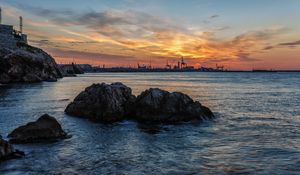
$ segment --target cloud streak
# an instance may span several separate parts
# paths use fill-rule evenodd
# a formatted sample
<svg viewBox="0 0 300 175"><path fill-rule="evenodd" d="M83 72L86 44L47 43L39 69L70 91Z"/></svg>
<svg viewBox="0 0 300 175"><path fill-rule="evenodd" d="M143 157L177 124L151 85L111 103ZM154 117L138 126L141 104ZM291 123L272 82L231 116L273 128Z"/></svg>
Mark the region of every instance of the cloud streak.
<svg viewBox="0 0 300 175"><path fill-rule="evenodd" d="M291 42L279 43L279 44L272 46L267 46L264 48L262 49L265 50L270 50L278 48L283 48L287 47L290 48L294 48L298 46L300 46L300 40Z"/></svg>
<svg viewBox="0 0 300 175"><path fill-rule="evenodd" d="M296 46L300 45L300 40L293 42L281 43L277 45L281 46Z"/></svg>

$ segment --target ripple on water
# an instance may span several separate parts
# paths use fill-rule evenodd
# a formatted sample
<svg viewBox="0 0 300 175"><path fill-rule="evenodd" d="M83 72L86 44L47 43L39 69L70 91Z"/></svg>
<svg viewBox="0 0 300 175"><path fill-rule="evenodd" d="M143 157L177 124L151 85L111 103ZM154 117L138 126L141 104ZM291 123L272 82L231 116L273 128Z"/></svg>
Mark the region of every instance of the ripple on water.
<svg viewBox="0 0 300 175"><path fill-rule="evenodd" d="M1 174L104 174L230 174L299 174L300 156L300 74L284 73L179 73L108 73L106 74L86 74L76 78L70 77L62 79L55 83L44 83L29 85L18 85L0 86L0 133L5 136L16 127L37 119L42 113L48 113L56 117L66 131L71 134L72 138L55 143L46 144L16 145L18 149L24 150L27 154L26 158L4 162L0 164ZM105 125L93 123L87 120L66 116L63 111L69 102L73 100L78 93L91 84L103 82L109 83L120 81L132 87L134 95L150 87L159 87L171 91L181 91L190 95L212 109L217 116L215 120L202 123L193 123L178 125L156 126L141 125L131 121L126 121L112 125Z"/></svg>

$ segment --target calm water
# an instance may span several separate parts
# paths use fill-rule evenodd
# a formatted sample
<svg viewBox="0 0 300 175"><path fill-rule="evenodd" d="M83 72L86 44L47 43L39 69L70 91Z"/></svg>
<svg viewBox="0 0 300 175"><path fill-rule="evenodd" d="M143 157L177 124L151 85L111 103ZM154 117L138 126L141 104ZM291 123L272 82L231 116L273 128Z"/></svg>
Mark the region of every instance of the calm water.
<svg viewBox="0 0 300 175"><path fill-rule="evenodd" d="M300 174L300 73L294 73L108 73L106 74L88 74L75 78L65 78L55 83L42 83L30 85L13 85L0 87L0 133L5 136L16 127L36 119L44 113L48 113L56 117L66 131L74 136L70 139L64 140L60 142L48 144L16 145L28 155L22 159L8 161L0 164L0 174L119 174L214 174ZM93 83L104 82L110 83L120 81L131 87L136 95L146 88L157 87L172 91L181 91L188 94L194 98L212 109L217 117L214 121L209 121L199 124L195 123L172 126L163 126L157 134L151 134L142 129L135 122L127 121L109 126L90 122L86 120L67 116L63 112L67 104L82 90Z"/></svg>

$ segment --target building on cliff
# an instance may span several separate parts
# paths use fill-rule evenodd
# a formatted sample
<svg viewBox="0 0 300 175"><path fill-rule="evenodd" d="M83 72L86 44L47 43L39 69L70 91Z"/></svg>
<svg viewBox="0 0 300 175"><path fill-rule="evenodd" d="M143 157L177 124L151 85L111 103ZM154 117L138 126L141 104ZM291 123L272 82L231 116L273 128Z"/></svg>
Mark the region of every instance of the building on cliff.
<svg viewBox="0 0 300 175"><path fill-rule="evenodd" d="M23 34L23 19L21 16L19 17L20 23L19 30L15 30L12 25L8 25L2 24L2 20L1 7L0 8L0 46L6 47L9 48L15 48L17 45L17 43L23 43L27 44L27 35L25 34Z"/></svg>

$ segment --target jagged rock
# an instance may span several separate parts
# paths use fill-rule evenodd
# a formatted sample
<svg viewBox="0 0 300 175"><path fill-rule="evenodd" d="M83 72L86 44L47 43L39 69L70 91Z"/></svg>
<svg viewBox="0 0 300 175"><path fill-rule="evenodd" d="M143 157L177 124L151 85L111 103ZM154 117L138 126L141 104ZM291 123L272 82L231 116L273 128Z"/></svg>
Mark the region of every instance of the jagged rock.
<svg viewBox="0 0 300 175"><path fill-rule="evenodd" d="M150 89L145 91L140 94L137 98L135 104L135 116L136 120L143 122L166 123L170 123L185 122L193 120L201 120L213 118L213 114L208 107L203 106L198 102L193 101L188 95L179 92L175 92L171 93L160 89L154 88L155 89Z"/></svg>
<svg viewBox="0 0 300 175"><path fill-rule="evenodd" d="M76 97L74 101L68 105L65 111L67 114L71 115L90 119L95 121L111 123L123 120L130 112L130 108L134 102L135 97L132 93L132 89L120 83L114 83L110 85L103 83L101 84L93 84L92 86L88 87Z"/></svg>
<svg viewBox="0 0 300 175"><path fill-rule="evenodd" d="M28 83L44 81L56 81L58 78L62 78L62 73L55 61L52 57L42 50L28 45L23 43L18 43L15 49L7 48L0 46L0 83L11 83L26 82Z"/></svg>
<svg viewBox="0 0 300 175"><path fill-rule="evenodd" d="M7 136L11 139L9 141L12 143L32 143L53 141L57 141L61 139L69 138L70 136L69 137L65 131L64 132L61 126L54 117L49 116L48 114L44 114L44 115L40 117L37 121L29 123L16 129Z"/></svg>
<svg viewBox="0 0 300 175"><path fill-rule="evenodd" d="M5 160L19 158L23 157L25 155L24 152L14 149L14 147L8 142L1 138L3 137L0 135L0 162Z"/></svg>

